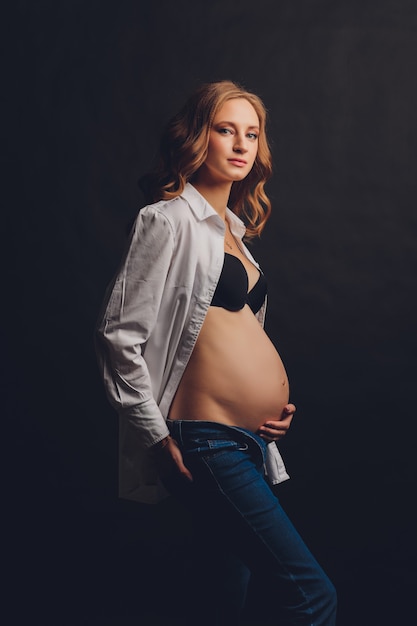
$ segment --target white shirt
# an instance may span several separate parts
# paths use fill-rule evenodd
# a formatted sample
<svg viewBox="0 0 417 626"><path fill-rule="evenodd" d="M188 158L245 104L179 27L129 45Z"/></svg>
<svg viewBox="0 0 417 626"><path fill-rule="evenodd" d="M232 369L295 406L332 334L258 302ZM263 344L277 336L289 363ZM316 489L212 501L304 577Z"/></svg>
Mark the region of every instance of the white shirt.
<svg viewBox="0 0 417 626"><path fill-rule="evenodd" d="M108 288L104 304L104 311L97 326L96 344L98 360L108 398L119 416L119 497L146 502L156 502L166 495L158 480L157 473L147 449L169 435L166 420L170 406L195 344L209 307L223 266L225 225L219 215L189 182L181 196L144 207L140 210L131 235L128 248L115 278ZM267 445L267 474L273 485L289 478L276 444ZM228 208L227 215L233 235L241 240L245 233L245 224ZM266 305L266 299L256 316L263 326ZM242 243L246 256L258 267L250 252Z"/></svg>

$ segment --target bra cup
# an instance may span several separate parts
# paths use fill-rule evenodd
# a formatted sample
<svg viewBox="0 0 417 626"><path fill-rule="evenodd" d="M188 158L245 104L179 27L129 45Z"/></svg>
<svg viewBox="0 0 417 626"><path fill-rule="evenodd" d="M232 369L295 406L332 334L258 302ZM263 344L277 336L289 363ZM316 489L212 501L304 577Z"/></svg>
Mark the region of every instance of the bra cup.
<svg viewBox="0 0 417 626"><path fill-rule="evenodd" d="M256 283L248 294L248 277L247 272L242 262L236 256L225 253L223 267L211 304L211 306L217 306L232 311L237 311L243 308L247 302L255 314L262 306L266 293L266 280L261 272Z"/></svg>
<svg viewBox="0 0 417 626"><path fill-rule="evenodd" d="M251 290L247 295L247 302L252 310L255 315L259 311L263 304L267 293L267 282L265 277L263 273L261 273L257 281Z"/></svg>

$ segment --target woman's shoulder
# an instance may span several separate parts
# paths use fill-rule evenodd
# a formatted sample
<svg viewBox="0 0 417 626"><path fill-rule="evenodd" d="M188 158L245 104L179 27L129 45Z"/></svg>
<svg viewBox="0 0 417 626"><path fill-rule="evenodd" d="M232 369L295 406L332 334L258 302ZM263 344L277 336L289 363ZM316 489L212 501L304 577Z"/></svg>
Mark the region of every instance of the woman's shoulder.
<svg viewBox="0 0 417 626"><path fill-rule="evenodd" d="M164 222L168 222L175 231L181 230L183 227L187 228L191 225L195 226L207 220L207 219L221 221L218 214L191 184L187 183L181 194L178 195L171 199L159 201L145 206L139 211L139 215L143 215L144 219L158 219Z"/></svg>
<svg viewBox="0 0 417 626"><path fill-rule="evenodd" d="M139 214L152 216L152 215L164 217L174 225L189 220L190 214L189 205L185 198L180 195L171 199L165 200L161 200L152 204L149 204L140 209Z"/></svg>
<svg viewBox="0 0 417 626"><path fill-rule="evenodd" d="M140 209L139 214L144 222L157 221L162 225L162 223L169 224L174 234L181 232L185 229L194 228L199 221L198 217L195 212L195 208L184 195L180 195L168 200L161 200L153 204L149 204Z"/></svg>

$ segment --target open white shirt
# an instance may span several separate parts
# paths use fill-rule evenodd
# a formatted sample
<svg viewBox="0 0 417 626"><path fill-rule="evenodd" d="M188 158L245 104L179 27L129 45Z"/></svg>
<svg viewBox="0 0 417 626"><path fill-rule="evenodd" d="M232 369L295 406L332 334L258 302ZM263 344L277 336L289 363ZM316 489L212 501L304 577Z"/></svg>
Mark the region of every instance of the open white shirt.
<svg viewBox="0 0 417 626"><path fill-rule="evenodd" d="M224 222L213 208L189 182L180 196L168 201L162 201L145 207L140 210L132 231L128 247L116 276L108 288L96 335L96 346L99 364L108 398L119 416L119 497L146 502L156 502L166 495L159 481L148 448L170 434L166 422L168 411L200 331L222 270L224 255ZM267 474L271 483L276 484L289 478L276 444L267 445ZM227 215L233 235L241 241L245 233L245 224L228 208ZM266 300L257 315L259 323L264 324ZM252 263L259 267L247 248L242 243L242 247Z"/></svg>

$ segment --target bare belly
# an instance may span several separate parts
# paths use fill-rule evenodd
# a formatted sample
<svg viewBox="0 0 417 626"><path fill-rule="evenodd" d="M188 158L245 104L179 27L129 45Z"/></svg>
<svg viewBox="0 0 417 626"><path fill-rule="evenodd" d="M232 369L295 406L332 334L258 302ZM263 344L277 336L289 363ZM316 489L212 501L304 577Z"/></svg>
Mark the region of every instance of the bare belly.
<svg viewBox="0 0 417 626"><path fill-rule="evenodd" d="M210 307L196 344L171 406L169 415L170 419L204 420L213 421L246 428L254 432L269 419L280 419L283 408L288 402L289 396L288 379L281 359L274 346L247 305L243 309L235 313L218 307Z"/></svg>

